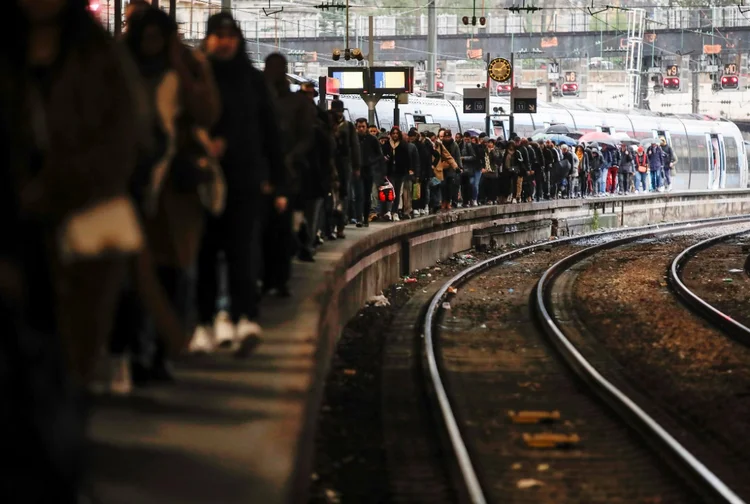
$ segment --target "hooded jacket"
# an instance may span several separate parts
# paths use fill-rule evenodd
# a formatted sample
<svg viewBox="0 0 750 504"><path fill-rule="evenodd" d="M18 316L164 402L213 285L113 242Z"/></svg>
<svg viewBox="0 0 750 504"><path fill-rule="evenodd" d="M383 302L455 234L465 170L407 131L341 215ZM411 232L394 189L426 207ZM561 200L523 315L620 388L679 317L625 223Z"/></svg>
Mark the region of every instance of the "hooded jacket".
<svg viewBox="0 0 750 504"><path fill-rule="evenodd" d="M244 50L244 39L242 39L236 54L231 60L224 61L210 58L215 80L221 96L222 106L220 118L211 130L212 136L226 139L226 150L220 161L226 178L228 204L235 201L261 196L263 183L270 183L276 195L284 195L287 191L287 179L284 166L282 150L279 144L279 129L271 95L262 73L253 67Z"/></svg>

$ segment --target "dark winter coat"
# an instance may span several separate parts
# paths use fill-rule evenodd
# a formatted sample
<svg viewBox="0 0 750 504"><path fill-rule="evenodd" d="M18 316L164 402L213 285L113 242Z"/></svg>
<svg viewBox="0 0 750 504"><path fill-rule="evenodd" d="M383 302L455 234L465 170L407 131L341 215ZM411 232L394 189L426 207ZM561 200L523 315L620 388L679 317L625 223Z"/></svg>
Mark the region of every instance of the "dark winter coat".
<svg viewBox="0 0 750 504"><path fill-rule="evenodd" d="M406 177L411 167L411 159L408 148L405 142L401 141L394 148L389 140L383 146L383 150L384 154L387 159L386 166L386 175L389 177Z"/></svg>
<svg viewBox="0 0 750 504"><path fill-rule="evenodd" d="M243 50L239 50L233 60L225 61L211 59L212 67L222 102L222 111L218 121L211 130L212 136L226 139L226 148L221 163L226 181L228 205L235 201L259 201L264 184L270 184L276 194L283 195L287 193L287 175L283 161L283 150L279 144L279 127L270 91L261 72L254 68Z"/></svg>

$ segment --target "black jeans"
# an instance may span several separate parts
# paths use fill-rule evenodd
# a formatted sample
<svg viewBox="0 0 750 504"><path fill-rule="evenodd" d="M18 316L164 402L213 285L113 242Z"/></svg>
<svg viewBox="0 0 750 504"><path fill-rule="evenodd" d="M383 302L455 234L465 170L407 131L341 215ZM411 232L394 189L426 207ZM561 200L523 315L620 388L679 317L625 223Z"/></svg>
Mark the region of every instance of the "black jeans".
<svg viewBox="0 0 750 504"><path fill-rule="evenodd" d="M354 218L359 222L363 222L368 219L371 209L372 200L371 195L374 183L374 179L372 175L362 174L358 177L354 176L352 184L355 191L355 201L356 209Z"/></svg>
<svg viewBox="0 0 750 504"><path fill-rule="evenodd" d="M292 229L292 211L288 209L280 214L269 202L270 207L267 211L267 219L264 226L263 239L263 289L280 289L286 287L291 275L291 264L294 248Z"/></svg>
<svg viewBox="0 0 750 504"><path fill-rule="evenodd" d="M257 285L261 263L260 239L262 219L256 201L229 201L222 216L208 220L198 260L197 297L200 324L211 324L216 312L219 276L218 278L217 261L219 252L223 251L226 259L227 277L231 302L231 315L235 323L242 315L252 320L257 319L259 312L258 308L259 296Z"/></svg>
<svg viewBox="0 0 750 504"><path fill-rule="evenodd" d="M441 183L442 202L444 204L451 203L454 207L458 204L458 199L459 185L457 181L458 177L454 175L455 176L446 176Z"/></svg>

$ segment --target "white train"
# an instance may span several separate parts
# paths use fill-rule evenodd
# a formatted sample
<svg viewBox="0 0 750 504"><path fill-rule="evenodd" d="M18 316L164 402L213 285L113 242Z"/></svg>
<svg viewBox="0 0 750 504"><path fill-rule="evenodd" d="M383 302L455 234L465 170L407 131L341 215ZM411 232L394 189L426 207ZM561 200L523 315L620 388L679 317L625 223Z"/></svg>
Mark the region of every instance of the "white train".
<svg viewBox="0 0 750 504"><path fill-rule="evenodd" d="M739 128L730 121L689 114L665 114L641 110L630 112L603 109L581 104L567 104L539 103L537 114L514 114L514 131L521 136L530 137L534 131L555 124L564 124L580 132L603 131L611 134L624 133L636 139L665 137L674 150L678 160L672 186L678 190L700 190L722 188L748 188L748 152ZM485 116L481 114L463 114L461 102L440 99L409 96L409 105L400 105L399 123L402 129L427 125L447 127L457 133L472 128L485 131ZM506 112L510 110L510 100L492 96L491 103L493 131L491 136L504 138L509 128ZM376 107L376 120L379 127L388 129L393 125L394 111L394 99L382 99ZM343 96L348 119L366 118L368 110L363 100L357 96Z"/></svg>

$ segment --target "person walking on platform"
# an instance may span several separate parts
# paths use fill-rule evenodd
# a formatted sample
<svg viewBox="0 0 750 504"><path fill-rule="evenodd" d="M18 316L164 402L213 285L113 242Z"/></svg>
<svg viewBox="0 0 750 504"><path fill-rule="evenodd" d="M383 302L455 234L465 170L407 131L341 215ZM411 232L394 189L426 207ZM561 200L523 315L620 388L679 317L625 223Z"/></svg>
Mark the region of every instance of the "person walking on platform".
<svg viewBox="0 0 750 504"><path fill-rule="evenodd" d="M339 182L338 203L333 209L333 221L335 225L335 238L341 239L345 238L345 227L347 223L348 209L350 198L350 183L354 173L360 175L360 162L359 143L354 125L344 117L344 103L340 100L332 100L330 111L333 119L334 135L336 143L335 159Z"/></svg>
<svg viewBox="0 0 750 504"><path fill-rule="evenodd" d="M664 174L664 179L663 183L665 190L669 192L672 191L672 186L671 171L677 161L677 159L674 153L674 149L668 144L666 138L660 136L660 146L664 154L664 164L663 168Z"/></svg>
<svg viewBox="0 0 750 504"><path fill-rule="evenodd" d="M633 167L634 162L631 148L624 144L621 144L620 150L619 173L619 194L628 194L630 191L631 182L634 170Z"/></svg>
<svg viewBox="0 0 750 504"><path fill-rule="evenodd" d="M410 137L404 133L402 135L402 142L407 149L410 161L409 165L409 169L403 183L401 192L402 198L401 213L405 219L411 219L413 216L413 206L414 185L418 184L420 161L418 148L410 141Z"/></svg>
<svg viewBox="0 0 750 504"><path fill-rule="evenodd" d="M649 165L648 157L642 145L638 146L638 147L634 157L635 169L635 193L645 193L648 191Z"/></svg>
<svg viewBox="0 0 750 504"><path fill-rule="evenodd" d="M386 220L399 221L402 209L402 199L401 194L404 182L411 170L411 160L406 142L403 141L402 134L399 128L394 126L391 130L389 136L389 140L384 145L383 153L386 159L386 176L393 186L394 196L394 201L390 208L386 208L385 214Z"/></svg>
<svg viewBox="0 0 750 504"><path fill-rule="evenodd" d="M198 261L198 293L199 323L191 343L192 351L211 351L216 344L234 349L238 356L245 356L260 341L258 276L261 260L260 244L265 200L272 199L274 210L280 213L287 210L286 177L273 102L262 73L253 67L244 50L244 40L240 28L230 14L223 12L209 17L204 43L221 96L222 108L219 120L212 129L214 154L220 159L227 185L226 207L222 215L208 220ZM225 255L231 307L231 320L235 325L227 336L217 334L215 341L213 326L216 313L218 288L217 260L220 252Z"/></svg>
<svg viewBox="0 0 750 504"><path fill-rule="evenodd" d="M357 223L357 227L369 227L369 218L372 200L371 196L374 184L380 184L382 176L380 172L383 156L382 150L377 138L368 132L368 124L366 119L360 117L356 122L357 137L359 142L361 176L355 178L354 188L358 192L355 196L356 206L355 216Z"/></svg>
<svg viewBox="0 0 750 504"><path fill-rule="evenodd" d="M414 216L428 215L429 187L429 182L432 177L432 157L431 146L415 127L409 131L409 140L416 147L419 158L419 167L418 171L419 175L415 180L415 184L419 184L419 198L414 201Z"/></svg>
<svg viewBox="0 0 750 504"><path fill-rule="evenodd" d="M301 235L301 246L297 257L302 261L314 262L314 248L319 238L320 224L324 201L327 195L331 193L336 173L333 156L335 148L331 122L328 114L314 105L313 99L319 95L311 82L302 84L299 93L305 97L314 111L313 119L310 125L313 137L313 143L307 154L309 160L308 169L304 174L302 185L302 196L304 203L303 213L305 222L304 231Z"/></svg>
<svg viewBox="0 0 750 504"><path fill-rule="evenodd" d="M460 179L460 174L463 168L460 149L458 143L454 138L450 129L442 129L438 131L438 139L447 150L455 163L456 167L448 166L443 173L444 179L441 184L442 196L442 208L445 210L458 207L458 199Z"/></svg>
<svg viewBox="0 0 750 504"><path fill-rule="evenodd" d="M88 388L111 331L118 296L126 271L127 261L142 250L142 233L133 204L128 197L128 184L136 161L145 106L131 59L92 17L85 0L13 0L4 2L0 23L0 160L0 272L0 363L0 393L4 400L0 413L0 427L5 435L2 452L8 462L0 479L0 502L12 504L78 503L83 470Z"/></svg>
<svg viewBox="0 0 750 504"><path fill-rule="evenodd" d="M651 191L664 192L663 181L663 176L662 172L665 164L665 155L664 153L657 143L656 139L654 139L648 148L646 153L648 157L649 165L651 176Z"/></svg>
<svg viewBox="0 0 750 504"><path fill-rule="evenodd" d="M192 290L187 274L196 261L204 224L204 206L217 214L223 207L223 197L216 201L201 199L203 187L223 183L218 167L207 151L207 130L219 115L219 100L208 62L202 54L192 52L178 40L176 25L165 12L151 6L132 15L124 41L140 73L151 108L153 148L141 154L131 184L131 193L139 205L147 235L149 251L155 265L160 285L172 310L176 311L183 326L187 325L189 308L188 295ZM147 330L144 308L154 311L153 303L144 303L136 281L132 281L121 295L110 350L113 356L110 388L112 392L127 394L132 386L129 370L136 385L151 381L168 381L172 379L166 359L168 345L179 349L185 342L184 336L175 342L163 331ZM145 267L141 262L134 269ZM132 280L140 273L135 271Z"/></svg>
<svg viewBox="0 0 750 504"><path fill-rule="evenodd" d="M291 261L295 251L293 216L293 212L302 212L304 205L302 198L302 181L309 168L308 154L313 144L313 131L314 111L305 97L290 90L286 75L287 65L286 57L278 53L273 53L266 58L264 72L272 94L280 131L280 149L283 156L285 175L287 182L287 193L290 200L290 207L283 211L276 210L272 197L268 199L263 237L264 266L263 271L263 292L275 292L278 296L286 297L290 295L288 284L291 274Z"/></svg>

